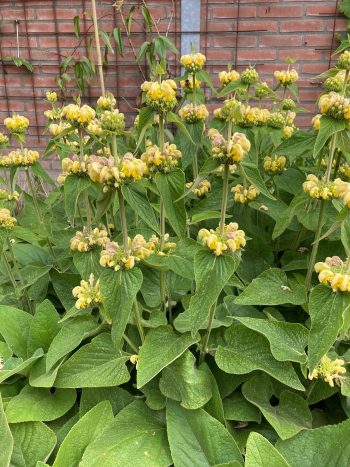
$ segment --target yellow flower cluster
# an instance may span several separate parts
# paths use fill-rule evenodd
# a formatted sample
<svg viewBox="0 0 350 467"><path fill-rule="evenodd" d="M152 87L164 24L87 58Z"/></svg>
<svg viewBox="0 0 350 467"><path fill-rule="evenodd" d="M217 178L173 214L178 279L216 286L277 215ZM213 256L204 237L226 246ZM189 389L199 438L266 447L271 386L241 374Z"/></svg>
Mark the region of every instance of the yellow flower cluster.
<svg viewBox="0 0 350 467"><path fill-rule="evenodd" d="M66 122L60 122L59 124L51 123L49 126L49 131L52 136L56 137L60 135L61 133L69 128L71 128L70 124Z"/></svg>
<svg viewBox="0 0 350 467"><path fill-rule="evenodd" d="M87 105L80 106L76 104L69 104L62 108L62 114L72 125L80 127L81 126L87 126L95 117L96 113L94 109Z"/></svg>
<svg viewBox="0 0 350 467"><path fill-rule="evenodd" d="M216 256L221 256L224 252L228 251L233 253L237 251L241 248L245 246L246 242L245 235L244 231L238 229L238 224L232 222L224 226L224 231L222 235L220 232L220 227L218 227L214 230L201 229L198 234L199 241L202 241L203 245L208 247L209 249L213 251Z"/></svg>
<svg viewBox="0 0 350 467"><path fill-rule="evenodd" d="M337 68L339 68L345 70L350 70L350 52L349 50L345 50L339 57L336 64Z"/></svg>
<svg viewBox="0 0 350 467"><path fill-rule="evenodd" d="M257 83L259 79L259 75L257 71L252 67L250 66L241 73L241 82L245 84L251 85Z"/></svg>
<svg viewBox="0 0 350 467"><path fill-rule="evenodd" d="M10 132L11 133L17 135L25 134L27 129L29 125L29 121L26 117L15 114L11 117L9 117L4 120L4 123L6 127Z"/></svg>
<svg viewBox="0 0 350 467"><path fill-rule="evenodd" d="M320 362L314 370L310 373L308 377L310 380L317 379L322 379L332 387L334 387L334 383L338 384L342 376L340 376L346 373L346 368L344 367L345 361L342 359L338 359L332 360L326 355L324 355Z"/></svg>
<svg viewBox="0 0 350 467"><path fill-rule="evenodd" d="M138 234L132 239L128 238L128 250L125 251L124 247L113 241L107 243L104 250L101 251L100 260L100 265L104 267L109 267L117 271L123 268L130 269L134 267L135 263L140 261L146 258L155 252L156 246L154 240L155 235L147 242L142 235Z"/></svg>
<svg viewBox="0 0 350 467"><path fill-rule="evenodd" d="M274 73L275 78L281 85L286 86L297 81L299 76L297 70L293 69L288 69L290 70L284 70L278 71L277 69Z"/></svg>
<svg viewBox="0 0 350 467"><path fill-rule="evenodd" d="M107 191L109 186L117 188L122 184L132 181L139 181L143 176L147 174L147 165L140 159L135 158L132 153L126 153L123 158L116 161L113 157L105 158L107 157L97 157L92 160L91 161L88 166L88 173L91 180L105 185L104 191Z"/></svg>
<svg viewBox="0 0 350 467"><path fill-rule="evenodd" d="M180 60L180 64L189 72L191 73L195 73L202 69L204 66L206 62L206 58L203 54L199 53L196 53L192 54L188 54L181 56Z"/></svg>
<svg viewBox="0 0 350 467"><path fill-rule="evenodd" d="M58 183L64 183L66 177L70 175L83 176L87 175L87 173L89 162L89 158L86 154L83 161L77 158L77 156L73 156L73 159L67 158L62 159L61 164L62 169L62 173L57 178Z"/></svg>
<svg viewBox="0 0 350 467"><path fill-rule="evenodd" d="M241 121L242 108L242 104L234 98L229 98L224 101L224 105L220 108L214 110L214 116L219 119L222 120L230 121L234 122L238 117Z"/></svg>
<svg viewBox="0 0 350 467"><path fill-rule="evenodd" d="M338 198L340 195L337 187L334 181L326 181L322 179L318 179L314 174L309 174L306 179L306 180L303 184L303 188L304 192L309 193L310 197L318 199L329 200L333 198Z"/></svg>
<svg viewBox="0 0 350 467"><path fill-rule="evenodd" d="M346 119L344 120L350 120L350 99L346 98L335 92L331 92L321 96L318 103L321 113L329 116L335 119L340 120Z"/></svg>
<svg viewBox="0 0 350 467"><path fill-rule="evenodd" d="M0 167L23 166L29 166L34 164L39 158L39 153L36 151L27 149L27 148L22 149L18 148L17 150L12 151L6 156L0 157Z"/></svg>
<svg viewBox="0 0 350 467"><path fill-rule="evenodd" d="M339 173L343 175L345 178L350 179L350 165L348 163L344 163L339 166Z"/></svg>
<svg viewBox="0 0 350 467"><path fill-rule="evenodd" d="M294 132L296 128L293 124L292 126L285 126L283 129L283 134L285 138L290 138Z"/></svg>
<svg viewBox="0 0 350 467"><path fill-rule="evenodd" d="M285 126L286 122L286 117L280 112L272 112L274 113L270 113L270 114L267 121L267 125L270 127L278 129L282 129Z"/></svg>
<svg viewBox="0 0 350 467"><path fill-rule="evenodd" d="M174 80L169 79L161 82L162 83L157 82L145 81L141 86L142 91L144 91L146 95L146 103L153 109L159 112L165 112L171 110L177 104L176 93L177 86Z"/></svg>
<svg viewBox="0 0 350 467"><path fill-rule="evenodd" d="M211 187L211 184L207 179L203 180L195 187L191 190L192 193L199 198L202 197L210 191ZM190 183L186 183L186 187L190 189L193 184L193 182L188 182Z"/></svg>
<svg viewBox="0 0 350 467"><path fill-rule="evenodd" d="M101 121L95 118L88 124L87 128L87 132L91 134L96 136L100 136L103 134L103 130L101 125Z"/></svg>
<svg viewBox="0 0 350 467"><path fill-rule="evenodd" d="M187 79L185 80L181 80L180 82L180 86L185 93L191 92L193 89L193 75L189 75ZM199 88L201 83L196 77L195 80L195 88Z"/></svg>
<svg viewBox="0 0 350 467"><path fill-rule="evenodd" d="M7 229L12 229L15 225L17 222L17 220L13 217L12 217L10 212L9 210L5 208L1 208L0 211L0 228Z"/></svg>
<svg viewBox="0 0 350 467"><path fill-rule="evenodd" d="M7 136L2 133L0 133L0 149L6 148L8 145L9 144L9 140Z"/></svg>
<svg viewBox="0 0 350 467"><path fill-rule="evenodd" d="M151 141L146 141L146 150L141 156L141 160L146 164L149 175L159 171L167 173L169 172L178 165L178 160L182 157L182 153L177 148L175 144L171 144L167 141L164 145L163 151L156 145L152 145Z"/></svg>
<svg viewBox="0 0 350 467"><path fill-rule="evenodd" d="M340 197L342 198L344 205L350 208L350 183L344 181L339 178L338 178L334 180L334 184L337 192Z"/></svg>
<svg viewBox="0 0 350 467"><path fill-rule="evenodd" d="M323 84L324 89L328 92L341 92L343 87L344 79L340 74L339 72L336 76L327 78Z"/></svg>
<svg viewBox="0 0 350 467"><path fill-rule="evenodd" d="M95 281L94 274L90 274L89 281L81 280L80 285L73 288L72 293L74 297L79 299L75 302L75 306L78 310L90 307L95 307L102 303L102 297L100 291L100 284L99 280Z"/></svg>
<svg viewBox="0 0 350 467"><path fill-rule="evenodd" d="M49 120L55 121L56 120L60 120L62 116L62 109L55 107L55 108L47 110L44 113L45 117Z"/></svg>
<svg viewBox="0 0 350 467"><path fill-rule="evenodd" d="M240 75L237 71L233 70L229 71L221 71L218 76L221 83L221 84L226 85L232 82L237 81L240 79Z"/></svg>
<svg viewBox="0 0 350 467"><path fill-rule="evenodd" d="M209 129L208 135L211 141L212 147L212 151L213 157L220 160L223 164L232 164L232 162L237 162L241 161L244 157L250 150L250 143L246 136L242 133L237 132L233 134L228 144L225 139L218 130L214 129Z"/></svg>
<svg viewBox="0 0 350 467"><path fill-rule="evenodd" d="M94 228L92 231L84 227L83 231L78 231L75 235L70 241L70 248L72 251L85 252L89 251L97 247L106 247L110 240L109 241L107 230L104 228Z"/></svg>
<svg viewBox="0 0 350 467"><path fill-rule="evenodd" d="M257 107L253 107L247 106L242 104L240 109L242 114L242 121L237 122L240 126L245 127L261 126L265 125L268 121L270 116L270 111L267 109L262 109Z"/></svg>
<svg viewBox="0 0 350 467"><path fill-rule="evenodd" d="M4 190L0 189L0 201L18 201L20 194L16 191L14 191L10 193Z"/></svg>
<svg viewBox="0 0 350 467"><path fill-rule="evenodd" d="M46 100L51 103L53 103L57 102L57 93L53 91L47 91L46 94Z"/></svg>
<svg viewBox="0 0 350 467"><path fill-rule="evenodd" d="M179 116L187 123L195 123L199 121L202 121L207 119L209 115L209 113L205 105L204 104L196 105L192 103L186 105L179 110Z"/></svg>
<svg viewBox="0 0 350 467"><path fill-rule="evenodd" d="M263 167L264 167L265 172L271 175L276 174L282 174L285 169L286 161L286 157L282 156L274 155L272 156L266 156L264 159Z"/></svg>
<svg viewBox="0 0 350 467"><path fill-rule="evenodd" d="M234 193L234 201L238 203L244 204L255 199L259 196L260 192L254 185L251 185L246 188L242 185L238 184L233 187L232 186L231 192Z"/></svg>
<svg viewBox="0 0 350 467"><path fill-rule="evenodd" d="M333 291L350 292L350 273L347 269L348 264L348 260L344 262L337 255L332 257L327 257L325 262L319 262L315 264L314 269L318 276L319 282L325 285L330 285Z"/></svg>
<svg viewBox="0 0 350 467"><path fill-rule="evenodd" d="M111 111L107 110L101 115L100 120L101 126L103 130L107 130L113 133L117 134L121 134L125 127L124 113L119 112L118 108Z"/></svg>
<svg viewBox="0 0 350 467"><path fill-rule="evenodd" d="M322 114L318 114L314 116L311 121L312 126L315 131L319 131L320 129L321 120Z"/></svg>
<svg viewBox="0 0 350 467"><path fill-rule="evenodd" d="M98 109L103 111L108 110L113 110L116 104L116 100L113 95L112 93L108 92L103 96L102 97L101 95L97 101L97 107Z"/></svg>

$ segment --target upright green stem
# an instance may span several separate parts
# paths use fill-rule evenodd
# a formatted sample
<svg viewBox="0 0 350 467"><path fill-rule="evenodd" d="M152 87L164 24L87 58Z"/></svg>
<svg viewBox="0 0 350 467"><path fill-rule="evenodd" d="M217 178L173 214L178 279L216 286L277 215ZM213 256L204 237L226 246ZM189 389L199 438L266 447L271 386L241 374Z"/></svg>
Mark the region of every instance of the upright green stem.
<svg viewBox="0 0 350 467"><path fill-rule="evenodd" d="M321 232L323 224L323 220L326 203L326 200L321 200L320 210L319 215L317 227L314 241L313 246L310 257L308 268L305 285L308 292L311 285L311 280L315 263L319 245L319 241L321 236Z"/></svg>
<svg viewBox="0 0 350 467"><path fill-rule="evenodd" d="M129 244L127 226L125 207L124 199L120 188L118 188L117 191L119 206L119 210L121 226L123 241L123 245L126 252L127 252L129 248Z"/></svg>
<svg viewBox="0 0 350 467"><path fill-rule="evenodd" d="M165 236L165 216L164 203L160 197L160 251L162 252L164 248ZM162 310L166 313L166 300L165 281L166 277L164 271L160 271L160 286L161 306ZM159 113L159 147L161 152L165 151L164 150L164 117L163 113Z"/></svg>
<svg viewBox="0 0 350 467"><path fill-rule="evenodd" d="M228 188L229 167L226 163L224 167L223 184L223 193L221 209L220 229L220 233L222 236L224 232L226 213L227 206Z"/></svg>
<svg viewBox="0 0 350 467"><path fill-rule="evenodd" d="M217 303L216 302L211 306L209 317L207 329L203 339L203 342L201 348L199 361L200 365L204 361L206 353L208 353L208 345L212 327L213 321L215 315L216 307Z"/></svg>
<svg viewBox="0 0 350 467"><path fill-rule="evenodd" d="M88 190L84 190L84 202L86 211L87 225L88 231L89 229L90 231L92 222L90 204L89 199ZM83 163L84 161L84 144L83 133L81 129L79 131L79 142L80 158L80 162Z"/></svg>
<svg viewBox="0 0 350 467"><path fill-rule="evenodd" d="M163 152L164 148L164 117L163 113L159 113L159 147L161 152Z"/></svg>
<svg viewBox="0 0 350 467"><path fill-rule="evenodd" d="M44 226L44 220L41 213L38 202L35 190L29 172L29 171L26 167L25 171L26 177L33 201L35 210L40 224ZM55 252L54 252L52 244L49 238L45 236L45 239L50 250L52 256L57 262L57 258Z"/></svg>
<svg viewBox="0 0 350 467"><path fill-rule="evenodd" d="M115 134L113 134L112 137L112 154L116 163L118 162L118 151L117 142L117 138Z"/></svg>

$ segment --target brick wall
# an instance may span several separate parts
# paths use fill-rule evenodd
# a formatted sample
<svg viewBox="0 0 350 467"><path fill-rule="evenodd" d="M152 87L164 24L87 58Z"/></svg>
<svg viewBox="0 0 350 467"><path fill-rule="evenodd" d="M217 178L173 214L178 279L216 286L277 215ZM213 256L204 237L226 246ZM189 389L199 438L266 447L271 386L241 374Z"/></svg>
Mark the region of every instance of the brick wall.
<svg viewBox="0 0 350 467"><path fill-rule="evenodd" d="M331 52L335 48L334 33L346 30L346 21L336 10L336 1L281 0L268 2L244 0L236 1L201 0L201 50L208 56L207 69L213 76L229 63L235 63L239 71L249 64L255 64L263 79L269 82L274 70L283 67L285 58L291 56L298 60L300 95L304 107L313 113L315 99L320 89L313 77L328 68ZM74 34L73 17L90 11L90 0L18 0L14 1L0 0L0 7L0 56L17 54L15 20L19 21L19 45L21 57L29 59L34 65L34 74L7 62L0 66L0 120L15 111L30 117L31 124L28 146L44 148L48 136L43 135L44 127L43 111L48 108L43 99L46 90L57 88L55 80L59 63L77 47L76 56L85 55L87 43L92 32L90 19L81 20L82 39L77 39ZM147 68L143 62L139 67L135 65L133 53L124 34L125 56L110 56L110 61L105 70L107 88L118 97L119 107L130 119L139 101L139 85L143 80L142 73L147 74ZM181 0L153 0L147 2L158 24L159 30L164 32L169 28L169 33L180 49L181 43ZM107 32L117 26L121 26L119 15L112 7L112 0L97 0L100 23ZM132 28L136 49L147 39L142 16L137 13ZM92 103L99 94L98 83L94 82L86 93L85 100ZM308 124L310 116L304 113L298 120L298 125L303 126ZM173 59L170 70L174 75L179 74L179 67ZM57 169L56 161L46 161L47 168ZM132 4L141 3L135 0L124 5L125 13ZM169 27L169 18L173 19Z"/></svg>

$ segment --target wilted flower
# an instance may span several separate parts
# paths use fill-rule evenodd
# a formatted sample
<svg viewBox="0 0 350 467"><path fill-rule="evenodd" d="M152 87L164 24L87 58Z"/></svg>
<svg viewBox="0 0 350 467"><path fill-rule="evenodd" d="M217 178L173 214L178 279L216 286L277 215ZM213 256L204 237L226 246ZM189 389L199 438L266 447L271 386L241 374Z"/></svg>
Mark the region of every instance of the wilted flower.
<svg viewBox="0 0 350 467"><path fill-rule="evenodd" d="M180 64L189 72L191 73L195 73L202 69L205 64L206 60L206 58L203 54L199 53L196 53L192 54L188 54L181 56L180 60Z"/></svg>
<svg viewBox="0 0 350 467"><path fill-rule="evenodd" d="M95 228L91 230L84 228L83 231L77 231L74 237L70 241L70 247L72 251L86 252L91 250L97 247L105 247L110 241L107 230L104 228Z"/></svg>
<svg viewBox="0 0 350 467"><path fill-rule="evenodd" d="M218 227L214 230L201 229L198 234L199 241L202 241L203 245L208 247L209 249L213 251L216 256L220 256L227 251L233 253L244 247L246 243L244 230L238 230L238 224L233 222L232 222L224 226L223 234L220 233L220 227Z"/></svg>
<svg viewBox="0 0 350 467"><path fill-rule="evenodd" d="M186 105L179 110L179 116L187 123L195 123L199 121L202 121L207 119L209 115L209 113L205 105L204 104L196 105L192 103Z"/></svg>
<svg viewBox="0 0 350 467"><path fill-rule="evenodd" d="M94 274L90 274L89 281L81 280L80 285L73 288L72 293L74 297L78 298L74 306L78 309L82 309L90 307L95 307L102 303L102 297L100 291L100 284L99 280L95 281Z"/></svg>

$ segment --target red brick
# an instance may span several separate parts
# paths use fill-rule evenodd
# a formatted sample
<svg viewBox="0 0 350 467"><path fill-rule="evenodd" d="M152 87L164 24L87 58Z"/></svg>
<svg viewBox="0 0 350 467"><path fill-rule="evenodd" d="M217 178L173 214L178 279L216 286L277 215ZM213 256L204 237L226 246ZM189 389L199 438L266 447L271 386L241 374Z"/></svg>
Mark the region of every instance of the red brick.
<svg viewBox="0 0 350 467"><path fill-rule="evenodd" d="M319 1L317 5L313 5L307 6L306 13L306 15L319 16L325 16L329 15L333 17L336 12L336 3L334 2L322 5L318 4L320 3Z"/></svg>
<svg viewBox="0 0 350 467"><path fill-rule="evenodd" d="M300 32L304 31L308 32L313 31L321 31L325 30L326 23L322 20L318 20L302 19L304 20L281 21L280 26L280 32L295 32L300 31Z"/></svg>
<svg viewBox="0 0 350 467"><path fill-rule="evenodd" d="M275 21L265 21L267 20L248 21L244 20L239 22L239 28L238 26L239 31L246 31L248 30L254 32L260 32L258 31L265 32L263 31L272 32L277 31L278 27L278 23Z"/></svg>
<svg viewBox="0 0 350 467"><path fill-rule="evenodd" d="M236 35L234 34L235 35L221 36L214 36L213 39L213 46L216 47L235 47L236 43ZM249 36L239 35L238 33L238 46L241 47L254 47L256 46L257 38L254 36Z"/></svg>
<svg viewBox="0 0 350 467"><path fill-rule="evenodd" d="M258 42L259 46L274 47L278 44L278 47L291 46L300 46L302 42L302 35L283 35L279 34L277 35L260 35Z"/></svg>
<svg viewBox="0 0 350 467"><path fill-rule="evenodd" d="M238 54L237 56L239 61L260 61L258 62L265 60L275 60L276 58L276 50L272 50L260 49L248 50L240 49L238 50Z"/></svg>
<svg viewBox="0 0 350 467"><path fill-rule="evenodd" d="M288 49L280 50L279 53L279 58L284 61L287 57L291 57L296 59L299 61L321 61L323 56L323 52L319 50L299 48L300 49Z"/></svg>
<svg viewBox="0 0 350 467"><path fill-rule="evenodd" d="M303 45L306 46L326 46L330 47L331 45L333 36L332 33L325 33L323 34L314 34L306 35L304 36Z"/></svg>
<svg viewBox="0 0 350 467"><path fill-rule="evenodd" d="M301 5L268 5L259 7L258 14L259 18L269 17L273 18L274 17L278 18L293 17L303 17L303 9Z"/></svg>
<svg viewBox="0 0 350 467"><path fill-rule="evenodd" d="M238 12L238 8L236 4L232 5L228 4L225 6L217 6L212 8L212 16L214 19L217 18L219 19L226 18L232 19L237 17ZM256 17L257 11L256 6L240 6L239 11L240 18L252 18Z"/></svg>

